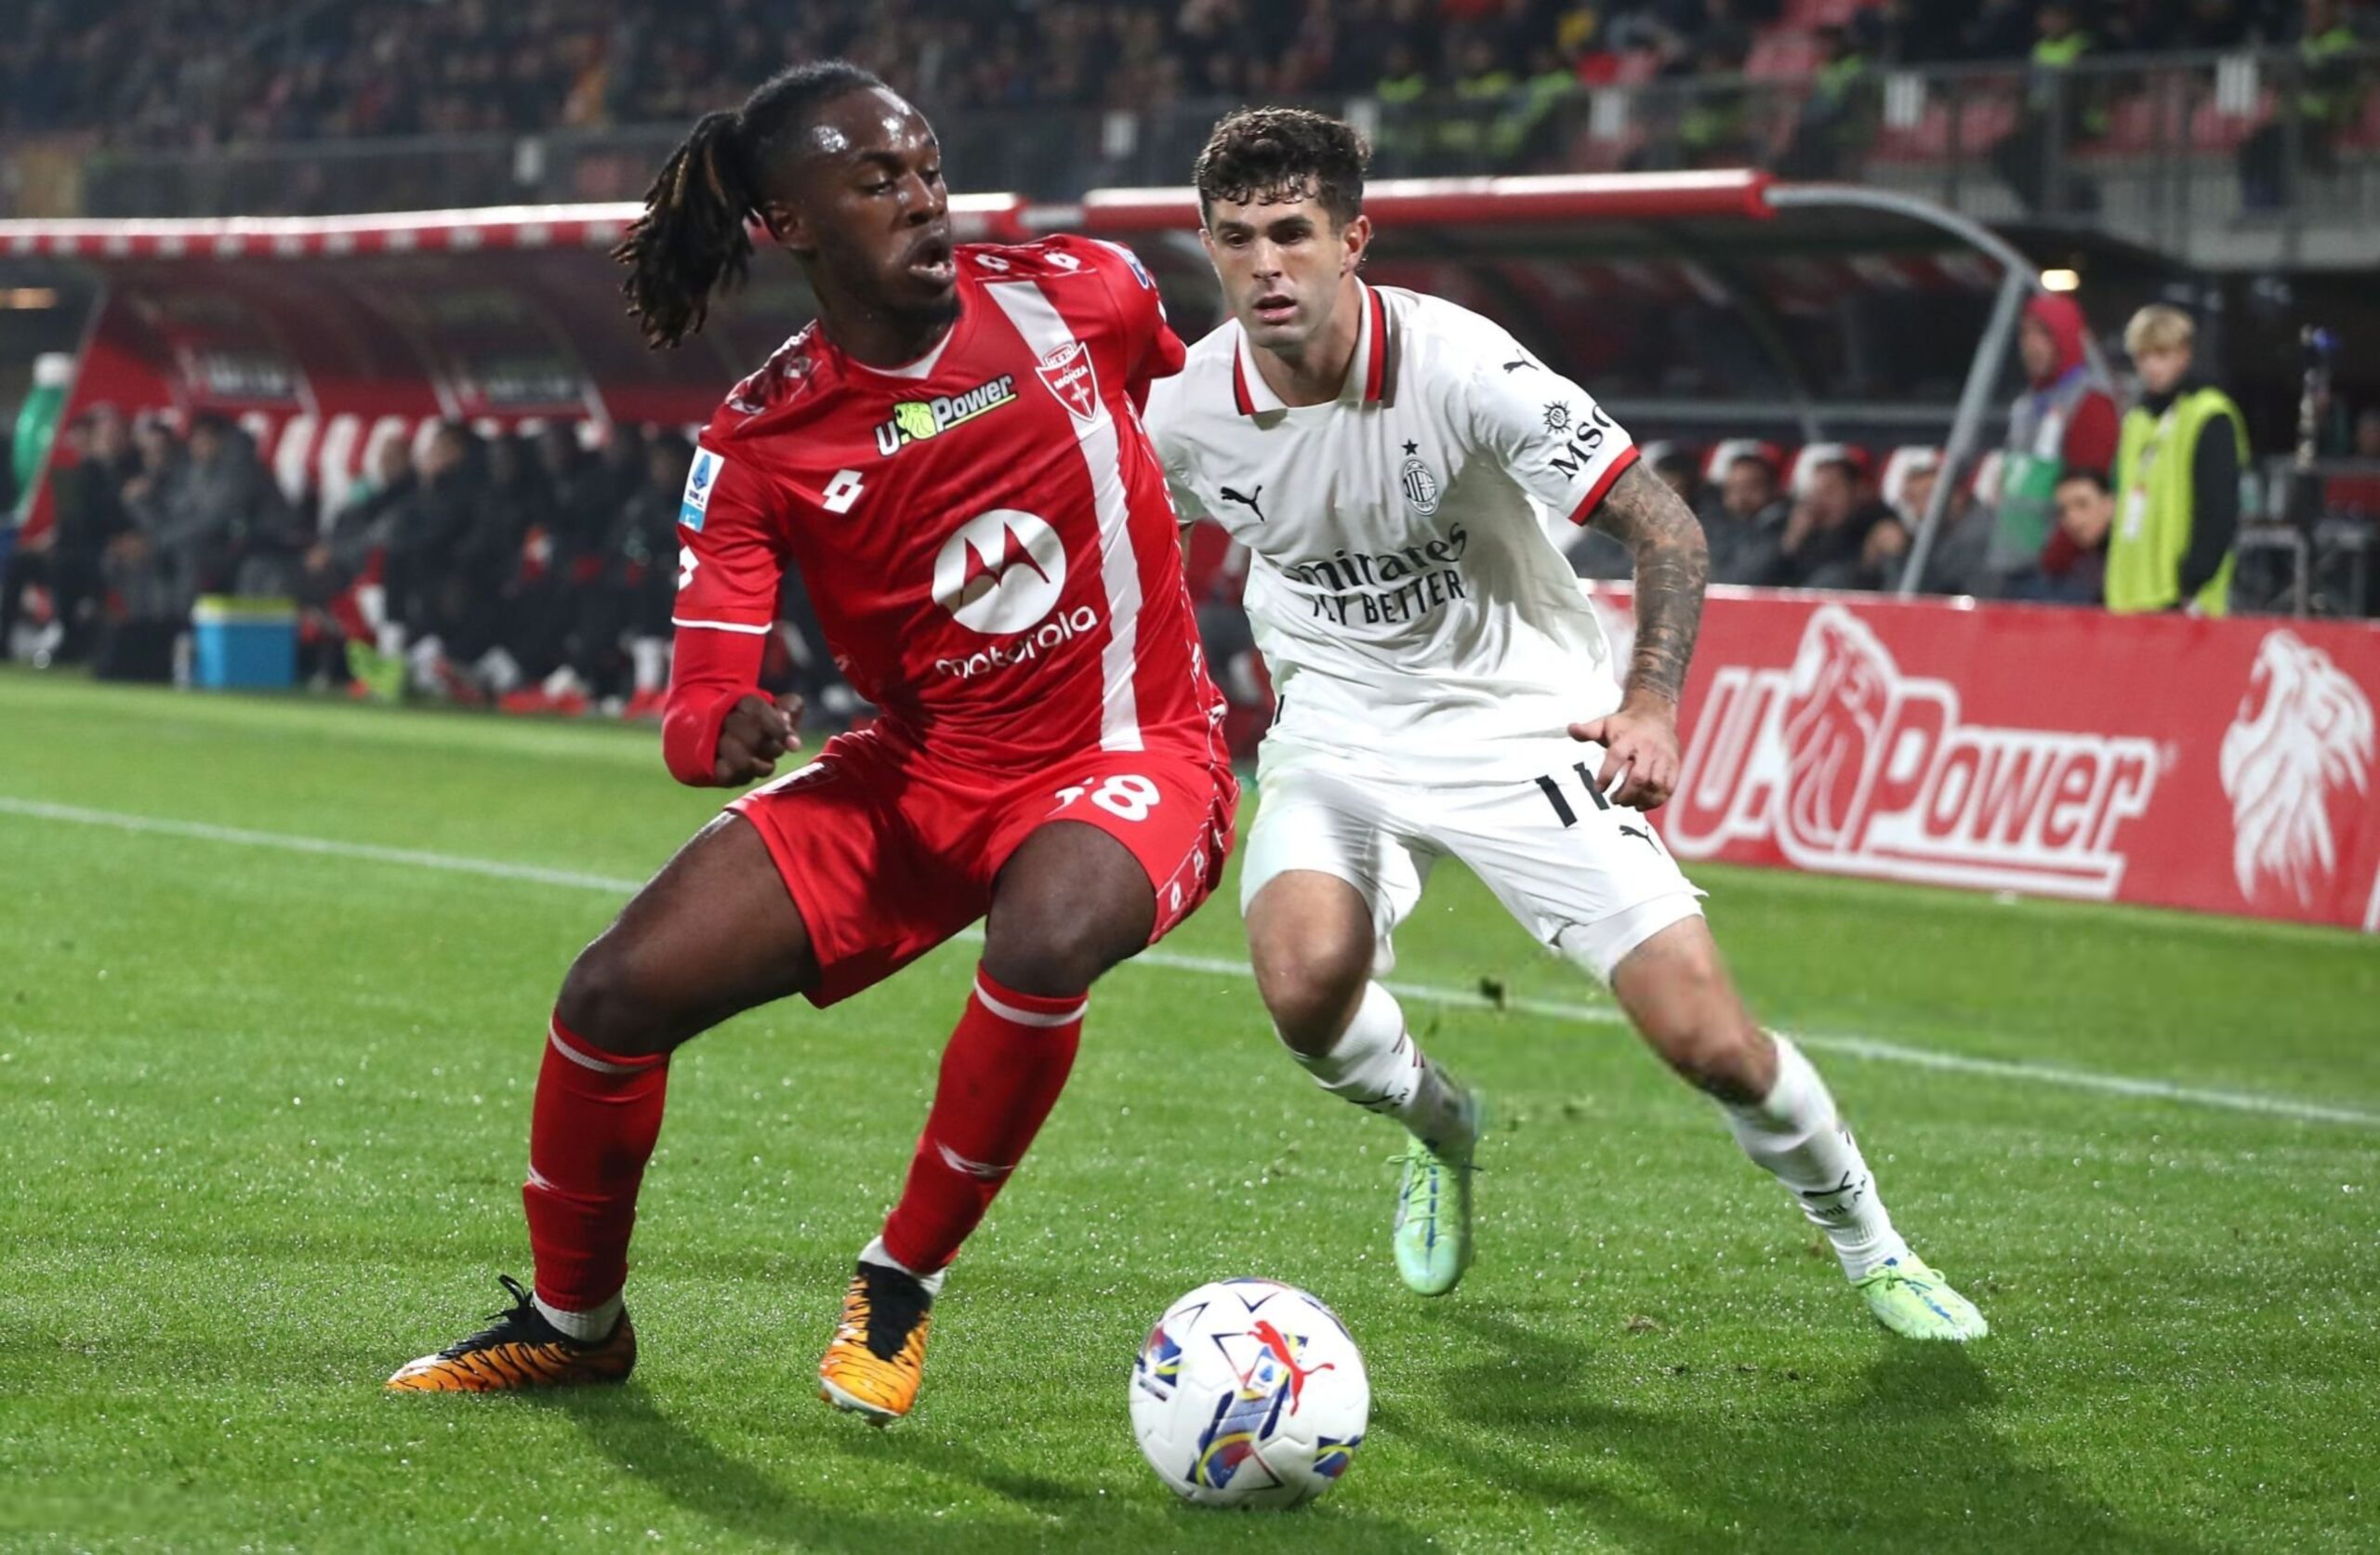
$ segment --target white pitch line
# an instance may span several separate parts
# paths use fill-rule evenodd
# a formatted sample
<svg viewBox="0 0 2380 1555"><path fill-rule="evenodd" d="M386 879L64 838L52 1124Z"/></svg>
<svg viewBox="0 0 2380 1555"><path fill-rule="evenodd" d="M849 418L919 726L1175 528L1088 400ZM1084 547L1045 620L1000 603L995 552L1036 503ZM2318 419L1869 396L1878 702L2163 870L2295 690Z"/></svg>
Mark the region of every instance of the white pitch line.
<svg viewBox="0 0 2380 1555"><path fill-rule="evenodd" d="M1794 1033L1794 1039L1805 1046L1854 1058L2121 1096L2318 1122L2380 1127L2380 1113L2257 1093L2207 1087L2016 1061L1976 1057L1858 1035ZM626 895L641 888L641 880L500 861L118 812L0 797L0 814L312 855L346 858L451 873ZM1577 1023L1621 1026L1626 1018L1612 1006L1518 996L1500 1000L1481 992L1398 982L1386 984L1397 995L1453 1008L1515 1012ZM1246 962L1152 948L1135 958L1134 964L1248 981L1252 974Z"/></svg>
<svg viewBox="0 0 2380 1555"><path fill-rule="evenodd" d="M0 797L0 813L285 851L355 859L515 881L626 893L640 890L642 881L498 861L94 810Z"/></svg>

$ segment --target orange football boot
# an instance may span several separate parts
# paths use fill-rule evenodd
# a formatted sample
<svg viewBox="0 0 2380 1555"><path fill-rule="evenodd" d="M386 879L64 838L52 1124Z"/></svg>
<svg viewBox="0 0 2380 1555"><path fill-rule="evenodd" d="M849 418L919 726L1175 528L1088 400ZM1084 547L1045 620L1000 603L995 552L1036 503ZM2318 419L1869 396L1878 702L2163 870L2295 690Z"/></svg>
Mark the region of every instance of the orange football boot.
<svg viewBox="0 0 2380 1555"><path fill-rule="evenodd" d="M819 1365L820 1397L841 1410L858 1413L880 1428L909 1414L919 1392L933 1297L923 1283L906 1272L862 1260L844 1296L840 1323Z"/></svg>
<svg viewBox="0 0 2380 1555"><path fill-rule="evenodd" d="M528 1291L509 1276L498 1277L516 1303L509 1310L491 1315L492 1325L441 1351L410 1362L388 1379L386 1389L394 1391L502 1391L625 1381L637 1363L635 1329L624 1309L610 1337L599 1341L576 1341L555 1328L535 1306Z"/></svg>

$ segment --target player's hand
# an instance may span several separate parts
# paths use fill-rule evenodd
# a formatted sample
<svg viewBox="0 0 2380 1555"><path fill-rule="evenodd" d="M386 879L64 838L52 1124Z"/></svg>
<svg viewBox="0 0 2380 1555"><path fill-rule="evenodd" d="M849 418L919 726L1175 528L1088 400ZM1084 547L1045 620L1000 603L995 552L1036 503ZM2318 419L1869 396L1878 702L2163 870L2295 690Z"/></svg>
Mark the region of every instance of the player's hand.
<svg viewBox="0 0 2380 1555"><path fill-rule="evenodd" d="M745 695L729 712L721 728L714 765L714 779L721 786L738 786L774 774L777 758L800 746L798 727L806 704L799 694L787 692L773 701L756 692Z"/></svg>
<svg viewBox="0 0 2380 1555"><path fill-rule="evenodd" d="M1574 740L1603 745L1606 753L1597 778L1597 787L1617 804L1644 810L1656 809L1670 797L1679 778L1681 757L1673 707L1650 702L1627 704L1607 717L1570 725L1567 731Z"/></svg>

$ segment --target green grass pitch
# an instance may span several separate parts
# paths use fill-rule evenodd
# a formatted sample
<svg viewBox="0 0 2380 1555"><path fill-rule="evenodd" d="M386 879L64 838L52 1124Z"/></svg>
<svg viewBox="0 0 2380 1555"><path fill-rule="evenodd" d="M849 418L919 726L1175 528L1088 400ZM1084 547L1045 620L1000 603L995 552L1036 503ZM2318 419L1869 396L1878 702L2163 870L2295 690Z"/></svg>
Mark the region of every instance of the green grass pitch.
<svg viewBox="0 0 2380 1555"><path fill-rule="evenodd" d="M811 1377L850 1263L894 1193L972 960L962 943L831 1013L791 1003L743 1018L682 1052L634 1253L643 1364L628 1389L543 1399L386 1398L381 1377L498 1305L497 1272L529 1272L517 1193L545 1012L570 955L717 802L668 783L648 731L137 692L12 675L0 693L0 1548L1184 1550L2361 1548L2380 1535L2380 947L2337 933L1707 869L1711 916L1760 1010L1811 1040L1907 1233L1986 1308L1994 1335L1968 1351L1911 1347L1878 1331L1779 1191L1744 1163L1709 1109L1637 1049L1597 993L1530 944L1473 881L1449 871L1400 942L1399 979L1461 994L1491 980L1511 997L1409 1005L1434 1049L1498 1100L1481 1188L1481 1260L1456 1297L1426 1303L1402 1292L1387 1252L1394 1129L1321 1096L1274 1047L1241 956L1231 889L1166 944L1176 964L1123 969L1098 990L1073 1087L945 1296L919 1415L881 1433L817 1403ZM1290 1517L1227 1517L1179 1507L1141 1463L1127 1429L1124 1377L1147 1324L1183 1289L1239 1272L1302 1284L1336 1306L1368 1358L1372 1434L1331 1497Z"/></svg>

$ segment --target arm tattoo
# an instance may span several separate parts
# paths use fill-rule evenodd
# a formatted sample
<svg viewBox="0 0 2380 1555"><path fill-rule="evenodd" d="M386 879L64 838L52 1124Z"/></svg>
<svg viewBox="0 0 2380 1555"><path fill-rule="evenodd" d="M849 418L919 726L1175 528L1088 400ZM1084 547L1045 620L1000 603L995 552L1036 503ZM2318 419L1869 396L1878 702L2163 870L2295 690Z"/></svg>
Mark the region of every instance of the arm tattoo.
<svg viewBox="0 0 2380 1555"><path fill-rule="evenodd" d="M1627 546L1633 554L1636 631L1627 692L1656 697L1674 707L1680 700L1698 631L1708 573L1708 551L1701 527L1690 508L1661 481L1639 463L1625 469L1593 511L1590 523Z"/></svg>

